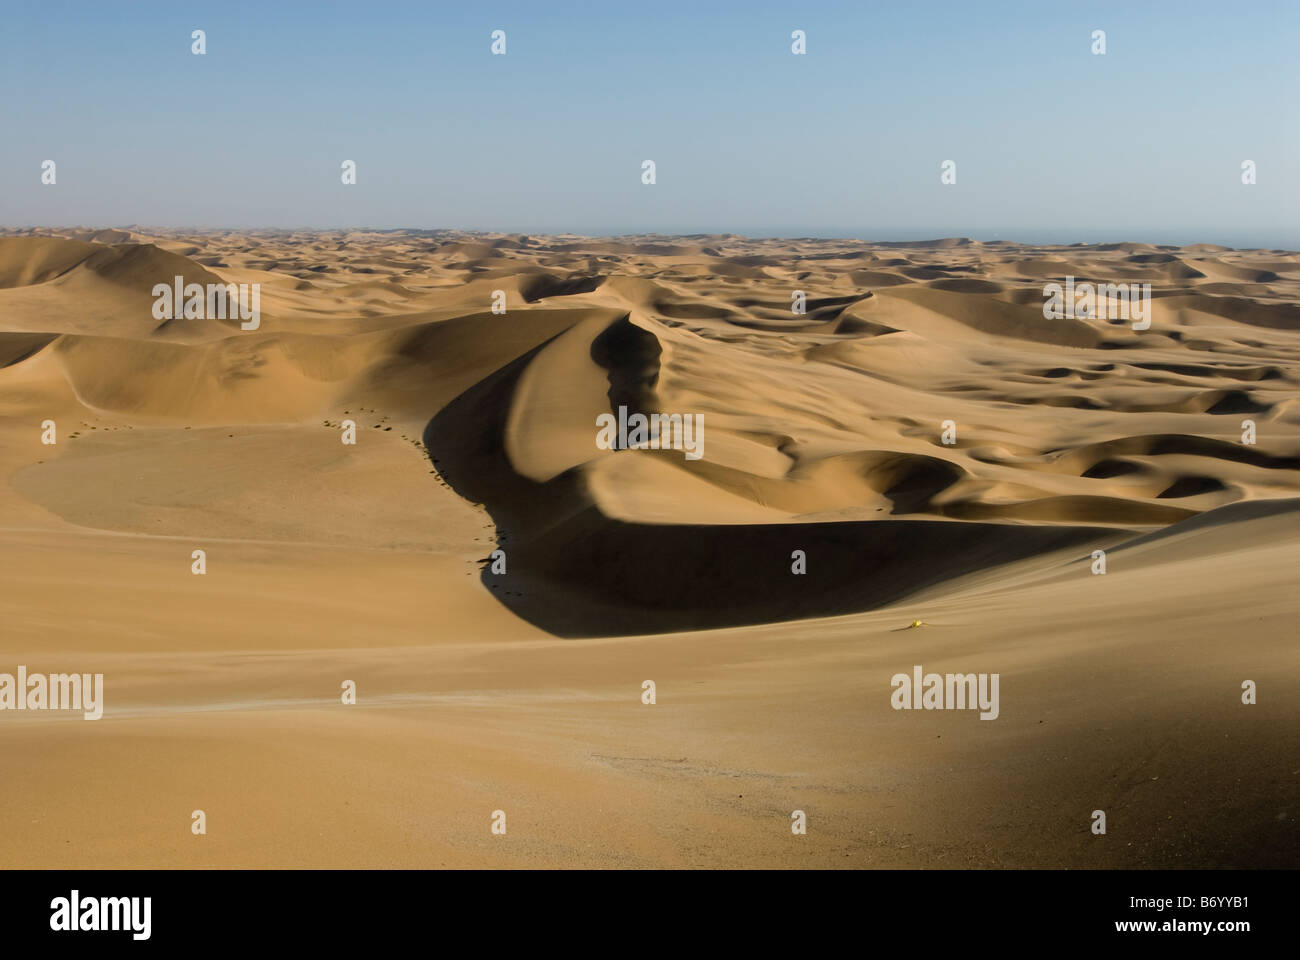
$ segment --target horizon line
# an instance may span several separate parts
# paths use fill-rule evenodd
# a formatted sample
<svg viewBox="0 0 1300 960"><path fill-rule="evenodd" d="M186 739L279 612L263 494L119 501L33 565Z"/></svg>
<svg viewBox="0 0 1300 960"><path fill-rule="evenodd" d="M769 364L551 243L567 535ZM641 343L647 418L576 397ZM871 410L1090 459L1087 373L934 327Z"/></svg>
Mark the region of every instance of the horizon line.
<svg viewBox="0 0 1300 960"><path fill-rule="evenodd" d="M112 230L140 233L158 232L217 233L262 233L285 234L304 232L331 233L421 234L426 235L449 234L514 237L568 237L593 240L656 237L674 239L732 238L749 241L785 240L789 241L848 242L881 245L921 245L956 242L986 245L1005 244L1027 246L1093 247L1132 244L1179 249L1194 246L1213 246L1233 250L1267 250L1297 253L1300 249L1286 246L1230 244L1212 240L1198 240L1182 243L1151 239L1124 238L1097 240L1041 240L1008 238L995 235L989 239L983 230L969 234L930 234L914 239L866 239L863 234L842 233L744 233L731 230L712 232L705 231L671 232L656 230L621 232L600 232L404 226L319 226L297 225L265 226L179 225L129 223L112 225L50 224L0 225L0 232L50 230L100 232ZM916 234L921 231L910 229L898 233Z"/></svg>

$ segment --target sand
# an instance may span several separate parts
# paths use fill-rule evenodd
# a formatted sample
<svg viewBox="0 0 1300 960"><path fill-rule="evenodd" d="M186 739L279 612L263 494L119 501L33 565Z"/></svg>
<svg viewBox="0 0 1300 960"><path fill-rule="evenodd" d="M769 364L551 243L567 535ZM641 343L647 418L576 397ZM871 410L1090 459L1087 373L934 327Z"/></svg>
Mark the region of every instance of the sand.
<svg viewBox="0 0 1300 960"><path fill-rule="evenodd" d="M0 671L103 672L105 717L0 710L0 867L1244 867L1300 865L1300 649L1296 641L1300 517L1300 253L1127 243L1040 247L1012 243L482 235L447 231L190 233L129 229L0 231ZM928 671L999 674L1000 715L891 708L891 677L919 663ZM704 451L598 449L595 417L618 408L704 414ZM151 288L178 275L196 283L260 283L261 322L153 317ZM1044 283L1150 283L1152 327L1098 317L1044 318ZM356 421L357 444L340 443L342 420ZM42 421L56 421L57 444L42 445ZM207 834L191 833L192 811L205 811ZM806 812L807 835L791 833L794 810ZM206 575L190 572L195 549L206 551ZM494 573L488 556L501 547L508 572ZM1093 834L1093 810L1106 811L1107 833Z"/></svg>

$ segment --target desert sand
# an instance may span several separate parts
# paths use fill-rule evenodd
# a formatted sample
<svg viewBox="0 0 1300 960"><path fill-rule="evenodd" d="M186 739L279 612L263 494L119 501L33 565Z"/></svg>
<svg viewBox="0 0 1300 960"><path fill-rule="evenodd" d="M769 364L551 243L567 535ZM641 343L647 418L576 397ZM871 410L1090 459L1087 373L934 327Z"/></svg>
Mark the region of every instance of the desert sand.
<svg viewBox="0 0 1300 960"><path fill-rule="evenodd" d="M188 233L137 229L6 231L0 245L0 671L103 672L104 719L54 712L0 712L0 867L1300 867L1300 591L1300 253L1135 243L1045 246L953 240L885 244L843 240L485 235L446 231ZM931 671L1000 674L1001 715L892 709L890 677L919 664ZM705 454L597 448L595 417L618 408L704 414ZM154 318L151 288L173 279L261 284L260 328L241 331L237 320ZM1044 284L1065 279L1151 284L1151 329L1099 317L1044 318ZM807 813L807 835L791 833L793 810ZM343 420L356 421L356 445L340 442ZM1107 834L1091 833L1093 810L1106 811ZM207 574L190 572L195 549L206 551ZM205 811L207 834L191 833L192 811ZM42 444L43 421L56 421L57 444ZM1242 704L1243 681L1257 685L1258 703Z"/></svg>

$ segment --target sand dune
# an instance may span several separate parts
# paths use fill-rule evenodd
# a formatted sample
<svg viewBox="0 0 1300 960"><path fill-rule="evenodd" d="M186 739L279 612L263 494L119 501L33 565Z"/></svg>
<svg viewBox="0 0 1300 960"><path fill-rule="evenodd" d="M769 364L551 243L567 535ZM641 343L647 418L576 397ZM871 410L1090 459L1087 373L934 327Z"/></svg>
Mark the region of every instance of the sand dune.
<svg viewBox="0 0 1300 960"><path fill-rule="evenodd" d="M18 789L3 792L0 865L1296 866L1298 697L1293 568L1300 553L1300 253L1125 243L1044 247L957 239L901 243L696 237L530 237L436 231L239 233L28 230L0 235L0 548L5 664L105 672L109 701L103 722L0 714L0 738ZM890 709L890 677L915 665L1002 674L1001 718ZM262 315L256 331L224 318L156 320L151 288L178 275L197 283L259 283ZM595 443L597 416L619 410L704 416L702 457L675 450L605 450ZM1150 283L1151 328L1104 316L1044 317L1045 283ZM1111 835L1090 836L1088 815L1110 810ZM807 809L815 830L791 837L792 809ZM509 810L509 837L490 836L487 816ZM209 811L210 835L190 836L193 808ZM359 704L339 703L342 680L358 681ZM1259 704L1240 705L1241 681L1259 684ZM207 550L209 573L190 574L195 548ZM659 703L640 703L644 679L657 681ZM58 443L41 444L43 420L57 422ZM340 443L342 421L356 421L357 444ZM1093 550L1107 551L1107 574L1092 574ZM487 560L500 547L509 561L502 575Z"/></svg>

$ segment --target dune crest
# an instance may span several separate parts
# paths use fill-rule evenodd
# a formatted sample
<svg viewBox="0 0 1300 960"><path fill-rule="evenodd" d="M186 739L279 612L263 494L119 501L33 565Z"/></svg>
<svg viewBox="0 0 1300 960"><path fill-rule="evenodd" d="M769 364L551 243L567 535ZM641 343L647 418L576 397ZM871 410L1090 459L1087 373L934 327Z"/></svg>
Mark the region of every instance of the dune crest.
<svg viewBox="0 0 1300 960"><path fill-rule="evenodd" d="M50 409L85 425L58 455L15 467L9 483L26 501L79 526L140 530L139 511L104 511L78 494L88 471L127 476L144 499L152 482L137 469L181 437L200 459L197 436L232 441L251 431L246 457L279 431L288 471L321 469L313 444L350 417L376 442L408 444L410 473L485 508L523 586L499 596L512 610L555 633L615 634L621 617L640 631L806 617L870 608L951 578L1070 545L1128 538L1238 502L1290 497L1300 488L1300 256L1281 252L1119 244L1046 248L968 240L867 244L852 241L484 236L438 231L196 235L69 231L0 237L1 381L48 398ZM254 332L214 319L153 320L149 289L178 275L196 283L259 283L266 321ZM1154 321L1146 331L1103 317L1045 317L1045 285L1064 280L1150 283ZM620 410L700 417L704 452L600 449L596 418ZM263 511L236 500L218 528L237 537L268 531ZM781 600L794 550L820 554L796 598ZM278 535L313 540L307 512ZM348 536L379 544L396 542L347 523ZM574 605L610 612L583 625ZM1255 423L1256 442L1242 443L1245 420Z"/></svg>

